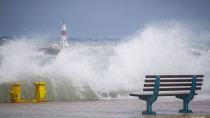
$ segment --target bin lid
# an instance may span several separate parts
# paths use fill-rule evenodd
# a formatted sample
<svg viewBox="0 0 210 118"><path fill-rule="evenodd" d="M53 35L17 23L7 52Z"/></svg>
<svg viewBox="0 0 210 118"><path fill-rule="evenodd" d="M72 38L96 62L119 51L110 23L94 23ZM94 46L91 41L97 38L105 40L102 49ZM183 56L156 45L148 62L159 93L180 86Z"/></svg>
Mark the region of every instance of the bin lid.
<svg viewBox="0 0 210 118"><path fill-rule="evenodd" d="M18 82L15 82L10 85L14 86L18 86L22 85Z"/></svg>
<svg viewBox="0 0 210 118"><path fill-rule="evenodd" d="M34 82L35 85L46 85L46 82L40 81L42 82Z"/></svg>

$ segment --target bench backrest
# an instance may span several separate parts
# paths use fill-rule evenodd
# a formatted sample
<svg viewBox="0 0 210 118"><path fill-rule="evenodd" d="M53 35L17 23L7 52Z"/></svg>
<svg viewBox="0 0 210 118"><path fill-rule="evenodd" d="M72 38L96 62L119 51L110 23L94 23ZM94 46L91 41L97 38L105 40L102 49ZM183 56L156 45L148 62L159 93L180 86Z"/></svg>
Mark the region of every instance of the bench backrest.
<svg viewBox="0 0 210 118"><path fill-rule="evenodd" d="M165 93L178 93L176 92L183 93L187 93L196 94L195 91L200 90L202 85L204 75L147 75L146 74L145 79L146 77L144 86L143 91L151 94L154 94L154 91L157 91L155 85L155 84L157 77L160 79L160 83L158 87L159 87L158 92ZM192 92L194 93L191 93Z"/></svg>

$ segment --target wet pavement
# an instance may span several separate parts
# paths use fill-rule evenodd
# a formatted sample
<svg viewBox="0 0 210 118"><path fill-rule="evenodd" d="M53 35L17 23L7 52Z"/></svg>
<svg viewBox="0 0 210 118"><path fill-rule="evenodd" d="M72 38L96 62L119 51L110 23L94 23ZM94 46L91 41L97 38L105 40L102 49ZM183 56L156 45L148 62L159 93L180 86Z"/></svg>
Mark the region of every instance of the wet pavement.
<svg viewBox="0 0 210 118"><path fill-rule="evenodd" d="M153 106L153 110L158 114L155 116L145 116L140 113L144 110L146 106L144 101L133 99L129 100L109 100L89 101L85 101L63 102L54 102L36 103L38 104L30 103L0 103L0 118L169 118L167 117L176 118L210 118L210 101L206 100L200 101L192 101L189 108L193 110L193 114L181 114L177 112L182 106L182 101L166 100L159 100L155 102Z"/></svg>

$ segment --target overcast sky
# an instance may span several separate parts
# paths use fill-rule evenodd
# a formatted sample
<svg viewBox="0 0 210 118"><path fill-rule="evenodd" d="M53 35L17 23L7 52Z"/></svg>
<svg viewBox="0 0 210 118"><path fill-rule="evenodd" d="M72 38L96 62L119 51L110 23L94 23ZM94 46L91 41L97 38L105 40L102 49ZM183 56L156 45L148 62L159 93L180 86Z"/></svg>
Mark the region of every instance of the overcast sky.
<svg viewBox="0 0 210 118"><path fill-rule="evenodd" d="M210 0L0 0L0 35L18 36L25 35L50 35L55 36L59 35L60 31L60 25L63 18L68 25L68 29L72 37L123 37L132 34L142 27L147 23L154 22L158 22L170 20L174 20L188 22L194 22L199 23L205 26L210 26Z"/></svg>

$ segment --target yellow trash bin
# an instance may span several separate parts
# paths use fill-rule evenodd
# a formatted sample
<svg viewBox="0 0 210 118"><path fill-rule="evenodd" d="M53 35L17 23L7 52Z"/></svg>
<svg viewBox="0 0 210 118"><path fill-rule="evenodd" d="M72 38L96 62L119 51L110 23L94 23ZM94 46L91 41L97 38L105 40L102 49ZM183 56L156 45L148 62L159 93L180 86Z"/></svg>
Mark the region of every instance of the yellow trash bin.
<svg viewBox="0 0 210 118"><path fill-rule="evenodd" d="M35 88L35 100L38 102L42 102L46 101L46 83L44 82L34 82Z"/></svg>
<svg viewBox="0 0 210 118"><path fill-rule="evenodd" d="M21 93L20 83L13 83L15 84L11 84L10 89L10 98L11 102L17 103L21 102L21 97L20 99Z"/></svg>

